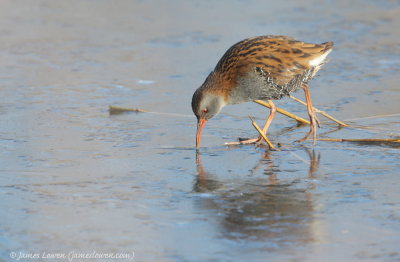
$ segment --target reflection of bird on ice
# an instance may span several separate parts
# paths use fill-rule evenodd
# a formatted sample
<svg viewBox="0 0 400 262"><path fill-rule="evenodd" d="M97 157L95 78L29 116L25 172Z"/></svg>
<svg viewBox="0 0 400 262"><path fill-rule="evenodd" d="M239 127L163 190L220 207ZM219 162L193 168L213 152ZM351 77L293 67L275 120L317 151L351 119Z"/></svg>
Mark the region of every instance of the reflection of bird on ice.
<svg viewBox="0 0 400 262"><path fill-rule="evenodd" d="M265 167L264 174L269 175L264 179L246 179L245 183L230 182L226 184L214 175L207 172L202 163L200 153L196 154L197 176L193 186L193 192L200 194L195 199L195 206L207 215L208 219L215 219L219 226L216 230L221 231L224 237L228 239L237 238L264 241L266 246L271 245L273 249L289 242L301 243L318 242L324 242L325 236L325 228L320 219L314 217L320 206L314 203L314 196L312 192L298 188L297 183L279 183L280 168L274 164L274 154L267 152L262 155L259 163L251 170L254 172L261 167ZM309 178L314 179L319 163L319 155L306 149L309 158ZM311 188L314 184L309 180Z"/></svg>

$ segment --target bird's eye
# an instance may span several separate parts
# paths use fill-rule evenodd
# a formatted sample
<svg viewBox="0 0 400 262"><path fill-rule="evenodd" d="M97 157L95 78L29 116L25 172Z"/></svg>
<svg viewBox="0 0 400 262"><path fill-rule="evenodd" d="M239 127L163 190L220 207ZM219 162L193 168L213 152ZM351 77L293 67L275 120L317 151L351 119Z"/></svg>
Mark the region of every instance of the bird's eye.
<svg viewBox="0 0 400 262"><path fill-rule="evenodd" d="M206 108L202 109L203 114L204 113L207 113L209 111L207 110L209 109Z"/></svg>

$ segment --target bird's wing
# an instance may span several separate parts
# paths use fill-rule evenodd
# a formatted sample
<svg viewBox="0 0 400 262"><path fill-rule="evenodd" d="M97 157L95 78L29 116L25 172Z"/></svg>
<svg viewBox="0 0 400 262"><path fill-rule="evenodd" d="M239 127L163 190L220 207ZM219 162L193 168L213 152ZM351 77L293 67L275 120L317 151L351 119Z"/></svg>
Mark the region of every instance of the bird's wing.
<svg viewBox="0 0 400 262"><path fill-rule="evenodd" d="M321 44L312 44L301 42L285 36L263 36L246 39L232 46L224 55L216 66L215 71L219 71L228 76L235 76L239 77L244 74L246 74L251 70L260 69L273 79L274 82L279 85L284 85L288 83L295 77L303 74L308 70L320 66L331 49L333 43L329 42Z"/></svg>

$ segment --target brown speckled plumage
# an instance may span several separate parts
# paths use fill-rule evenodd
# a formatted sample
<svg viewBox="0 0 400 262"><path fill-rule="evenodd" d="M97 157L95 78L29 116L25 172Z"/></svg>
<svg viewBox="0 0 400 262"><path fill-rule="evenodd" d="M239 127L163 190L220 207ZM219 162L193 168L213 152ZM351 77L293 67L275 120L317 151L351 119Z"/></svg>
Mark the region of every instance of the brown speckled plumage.
<svg viewBox="0 0 400 262"><path fill-rule="evenodd" d="M321 44L309 44L284 36L260 36L246 39L237 43L227 50L218 63L215 68L206 81L211 81L218 84L212 87L219 87L214 89L210 88L211 93L222 94L227 100L230 90L236 88L239 77L245 77L250 71L256 71L265 78L270 77L272 81L265 84L273 83L285 89L283 91L287 91L291 92L297 89L300 85L300 81L293 81L297 78L305 79L307 83L315 74L314 70L320 67L310 67L308 63L331 49L333 43L329 42ZM268 95L266 98L261 97L256 99L268 99ZM280 98L272 96L272 100Z"/></svg>
<svg viewBox="0 0 400 262"><path fill-rule="evenodd" d="M280 99L299 88L307 85L308 81L312 79L323 64L327 55L331 50L333 43L329 42L318 44L305 43L286 36L273 36L269 35L250 38L240 41L228 49L219 61L200 88L196 90L192 100L192 107L194 112L198 119L201 118L208 119L215 115L225 104L234 104L258 99L265 100L271 100ZM213 105L211 106L206 106L207 103Z"/></svg>

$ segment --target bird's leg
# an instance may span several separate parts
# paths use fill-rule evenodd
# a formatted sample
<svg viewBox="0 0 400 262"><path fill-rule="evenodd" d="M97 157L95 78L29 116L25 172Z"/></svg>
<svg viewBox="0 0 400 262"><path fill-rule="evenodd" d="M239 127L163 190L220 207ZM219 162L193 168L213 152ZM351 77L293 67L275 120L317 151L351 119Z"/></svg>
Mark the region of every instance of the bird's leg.
<svg viewBox="0 0 400 262"><path fill-rule="evenodd" d="M307 140L312 134L313 136L313 143L315 143L316 139L316 126L318 122L317 118L316 118L312 103L308 85L306 84L304 84L300 87L304 90L306 101L308 114L310 119L310 129L307 135L303 138L299 140L301 142Z"/></svg>
<svg viewBox="0 0 400 262"><path fill-rule="evenodd" d="M267 132L272 121L274 117L277 110L277 108L273 102L271 101L273 100L268 100L268 102L270 106L270 113L268 117L262 130L262 131L267 137ZM259 137L257 142L257 145L261 144L263 138Z"/></svg>

